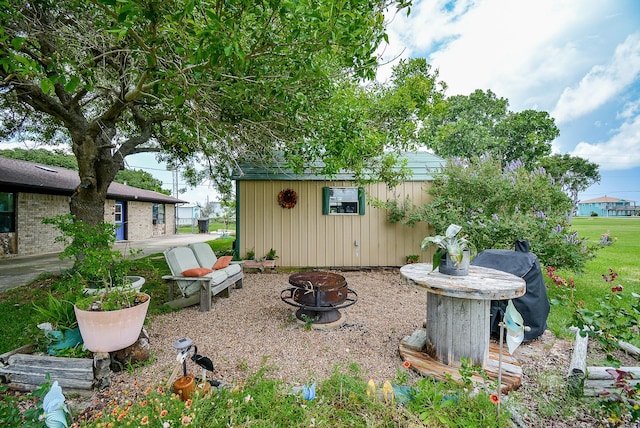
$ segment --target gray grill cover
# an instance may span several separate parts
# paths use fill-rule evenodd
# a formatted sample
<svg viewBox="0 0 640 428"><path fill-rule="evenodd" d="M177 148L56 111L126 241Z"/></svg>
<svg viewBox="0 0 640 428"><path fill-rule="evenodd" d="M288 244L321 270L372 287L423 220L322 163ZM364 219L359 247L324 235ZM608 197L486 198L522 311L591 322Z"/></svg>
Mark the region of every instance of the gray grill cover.
<svg viewBox="0 0 640 428"><path fill-rule="evenodd" d="M542 335L547 327L547 319L550 307L541 268L536 255L528 252L528 243L521 241L515 247L522 251L490 249L481 252L472 260L471 265L486 267L513 274L525 280L526 284L526 294L513 300L514 306L522 316L525 324L531 329L524 332L524 341L530 341ZM491 301L491 335L499 336L499 323L502 319L507 305L507 301Z"/></svg>

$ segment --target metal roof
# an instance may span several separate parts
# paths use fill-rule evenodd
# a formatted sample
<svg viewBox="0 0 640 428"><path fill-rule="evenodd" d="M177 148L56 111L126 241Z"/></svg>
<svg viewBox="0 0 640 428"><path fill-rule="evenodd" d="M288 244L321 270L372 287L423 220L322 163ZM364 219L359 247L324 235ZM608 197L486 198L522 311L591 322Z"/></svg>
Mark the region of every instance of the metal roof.
<svg viewBox="0 0 640 428"><path fill-rule="evenodd" d="M579 202L582 203L607 203L632 202L636 202L636 201L628 199L622 199L614 197L610 197L605 195L605 196L597 198L581 201Z"/></svg>
<svg viewBox="0 0 640 428"><path fill-rule="evenodd" d="M236 180L276 180L299 181L349 181L354 180L353 174L345 172L339 173L332 177L329 177L313 173L311 168L306 169L303 173L297 174L283 166L284 162L281 164L276 164L268 165L262 164L240 163L240 168L233 171L232 178ZM412 171L412 176L406 181L429 181L433 179L433 174L441 169L445 165L445 160L431 153L421 151L417 152L407 152L400 154L400 158L406 159L408 168ZM315 169L322 167L322 162L314 165Z"/></svg>
<svg viewBox="0 0 640 428"><path fill-rule="evenodd" d="M71 196L80 183L79 172L60 167L44 165L0 156L0 191L19 191L29 193L54 194ZM108 187L107 198L121 200L133 200L162 203L182 203L187 202L176 198L156 192L137 188L114 182Z"/></svg>

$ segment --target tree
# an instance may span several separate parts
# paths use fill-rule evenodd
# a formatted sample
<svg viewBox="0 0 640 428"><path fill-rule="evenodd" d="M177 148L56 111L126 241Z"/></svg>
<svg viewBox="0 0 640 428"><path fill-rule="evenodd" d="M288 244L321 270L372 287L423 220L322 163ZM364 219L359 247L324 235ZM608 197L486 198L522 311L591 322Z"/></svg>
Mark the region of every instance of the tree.
<svg viewBox="0 0 640 428"><path fill-rule="evenodd" d="M470 158L486 154L490 155L499 160L505 165L518 159L529 165L551 152L551 141L560 134L553 119L545 112L530 110L514 112L508 110L508 99L499 98L491 91L476 90L468 96L460 95L449 97L444 100L444 107L436 110L428 119L420 133L421 141L438 155L445 158L456 157Z"/></svg>
<svg viewBox="0 0 640 428"><path fill-rule="evenodd" d="M323 170L315 171L334 174L342 170L351 170L359 182L383 181L392 187L405 178L409 172L406 166L398 163L397 154L402 151L415 150L419 144L417 137L422 121L436 109L444 96L445 84L438 81L438 75L423 58L403 60L394 67L390 82L371 84L365 87L352 81L341 81L330 103L326 105L318 120L318 125L313 139L303 141L296 148L297 157L290 157L290 168L299 173L304 167L309 168L309 160L322 161Z"/></svg>
<svg viewBox="0 0 640 428"><path fill-rule="evenodd" d="M77 171L78 167L76 159L73 155L66 154L60 150L32 149L34 150L16 149L9 150L0 150L0 156L53 166L61 167ZM114 180L116 182L126 184L141 189L150 190L169 195L170 191L162 188L163 183L145 171L141 170L135 170L125 169L118 172Z"/></svg>
<svg viewBox="0 0 640 428"><path fill-rule="evenodd" d="M93 225L103 221L106 190L130 154L156 151L186 169L204 161L208 172L224 190L230 168L240 159L264 158L279 150L296 158L307 153L298 149L304 141L316 139L318 127L326 124L325 108L331 104L337 81L352 78L372 78L376 67L375 50L385 36L382 9L397 2L366 2L357 0L308 2L236 0L181 1L177 0L0 0L0 15L3 24L0 39L0 137L23 138L69 143L78 163L80 184L70 199L70 212L78 219ZM351 168L364 168L378 163L385 147L376 141ZM343 152L333 149L322 159L330 172Z"/></svg>
<svg viewBox="0 0 640 428"><path fill-rule="evenodd" d="M585 190L590 186L599 182L601 178L598 165L590 162L580 157L567 154L555 154L552 156L544 157L539 160L539 165L543 167L565 190L572 198L576 205L578 201L578 193Z"/></svg>

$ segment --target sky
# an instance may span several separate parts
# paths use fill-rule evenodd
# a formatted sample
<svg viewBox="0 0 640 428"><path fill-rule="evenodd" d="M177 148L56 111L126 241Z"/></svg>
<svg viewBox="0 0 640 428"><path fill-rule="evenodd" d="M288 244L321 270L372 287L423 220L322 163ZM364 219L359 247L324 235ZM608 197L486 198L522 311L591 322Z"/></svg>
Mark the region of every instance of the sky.
<svg viewBox="0 0 640 428"><path fill-rule="evenodd" d="M553 152L582 157L600 166L601 181L580 194L581 201L606 195L640 202L640 0L414 0L408 18L403 12L387 16L389 43L382 52L385 65L379 71L378 79L384 81L391 73L392 66L401 58L425 58L448 86L447 95L468 95L477 89L492 91L499 97L508 99L511 112L531 109L547 111L555 120L561 134L552 144Z"/></svg>

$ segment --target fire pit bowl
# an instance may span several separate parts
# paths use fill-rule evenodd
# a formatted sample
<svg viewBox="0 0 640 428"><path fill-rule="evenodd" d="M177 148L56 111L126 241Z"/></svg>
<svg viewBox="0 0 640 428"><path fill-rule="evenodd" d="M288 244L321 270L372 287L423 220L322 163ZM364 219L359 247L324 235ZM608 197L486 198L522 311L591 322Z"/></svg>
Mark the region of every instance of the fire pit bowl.
<svg viewBox="0 0 640 428"><path fill-rule="evenodd" d="M295 315L299 320L316 324L326 324L338 321L341 317L339 310L352 305L357 301L357 294L347 287L346 279L341 275L329 272L317 271L315 272L303 272L290 275L289 282L291 286L281 291L281 299L286 303L298 308Z"/></svg>

